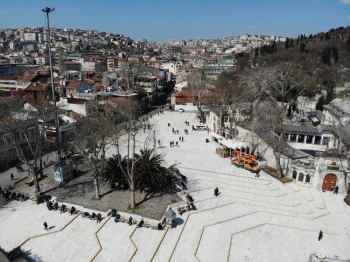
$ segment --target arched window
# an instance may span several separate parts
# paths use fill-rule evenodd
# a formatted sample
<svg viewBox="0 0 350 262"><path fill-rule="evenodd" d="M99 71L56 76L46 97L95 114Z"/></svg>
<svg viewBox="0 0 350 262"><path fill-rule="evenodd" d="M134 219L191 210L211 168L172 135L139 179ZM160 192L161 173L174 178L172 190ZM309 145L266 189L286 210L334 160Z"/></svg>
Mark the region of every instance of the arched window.
<svg viewBox="0 0 350 262"><path fill-rule="evenodd" d="M310 176L311 175L307 174L305 179L306 180L304 181L309 183L310 181Z"/></svg>
<svg viewBox="0 0 350 262"><path fill-rule="evenodd" d="M293 179L296 179L297 175L297 171L295 170L294 169L292 176Z"/></svg>
<svg viewBox="0 0 350 262"><path fill-rule="evenodd" d="M298 181L303 181L304 178L304 174L303 173L299 173Z"/></svg>

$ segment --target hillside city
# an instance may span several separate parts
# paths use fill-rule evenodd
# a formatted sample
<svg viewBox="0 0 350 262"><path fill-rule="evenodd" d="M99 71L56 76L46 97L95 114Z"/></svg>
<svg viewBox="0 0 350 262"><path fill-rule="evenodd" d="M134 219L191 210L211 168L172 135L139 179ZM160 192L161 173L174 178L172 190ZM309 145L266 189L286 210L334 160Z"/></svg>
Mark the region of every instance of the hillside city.
<svg viewBox="0 0 350 262"><path fill-rule="evenodd" d="M46 224L44 233L40 222L28 229L16 228L13 240L0 235L0 254L10 261L79 261L108 260L118 257L120 261L222 261L349 261L350 203L350 27L341 26L328 31L294 37L253 34L213 39L170 40L166 43L132 39L124 35L91 30L50 28L0 29L0 173L0 191L4 197L0 202L0 231L9 234L15 223L34 224L35 217L25 221L34 211ZM110 233L118 227L118 250L114 250ZM278 252L274 249L281 235L284 239ZM81 217L98 221L94 225ZM73 233L76 229L84 234L80 236ZM64 216L65 210L72 216Z"/></svg>

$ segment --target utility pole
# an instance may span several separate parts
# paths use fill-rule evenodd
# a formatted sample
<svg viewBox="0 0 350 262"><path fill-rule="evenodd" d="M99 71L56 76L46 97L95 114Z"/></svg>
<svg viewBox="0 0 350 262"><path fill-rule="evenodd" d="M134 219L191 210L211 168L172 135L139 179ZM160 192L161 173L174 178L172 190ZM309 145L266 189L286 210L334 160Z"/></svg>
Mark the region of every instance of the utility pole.
<svg viewBox="0 0 350 262"><path fill-rule="evenodd" d="M57 163L60 167L61 165L61 154L60 143L59 126L59 122L58 118L56 100L54 84L53 71L52 59L51 48L51 38L49 22L49 13L54 11L56 9L47 7L41 10L46 13L47 19L48 34L49 52L49 57L51 81L52 94L54 106L55 116L56 133L57 153Z"/></svg>

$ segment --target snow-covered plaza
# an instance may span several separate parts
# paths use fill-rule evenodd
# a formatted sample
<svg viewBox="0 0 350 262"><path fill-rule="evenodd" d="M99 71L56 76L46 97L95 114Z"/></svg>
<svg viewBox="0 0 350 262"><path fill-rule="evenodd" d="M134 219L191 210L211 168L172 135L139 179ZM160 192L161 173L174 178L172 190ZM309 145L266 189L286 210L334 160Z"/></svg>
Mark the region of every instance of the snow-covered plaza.
<svg viewBox="0 0 350 262"><path fill-rule="evenodd" d="M258 179L250 172L231 165L229 158L220 158L214 151L220 145L212 141L206 144L209 134L205 131L192 131L191 125L198 123L195 113L166 112L164 114L154 115L150 120L152 132L150 144L153 148L153 136L162 143L156 145L157 153L162 155L166 166L175 165L188 180L187 184L188 190L179 193L184 201L173 205L173 209L186 204L185 194L190 193L195 200L196 211L190 211L176 217L174 228L160 231L119 222L115 224L114 219L106 216L106 212L102 214L104 218L100 224L81 217L47 210L45 204L35 205L30 202L12 202L0 209L0 246L7 251L19 246L35 261L265 261L269 262L292 261L311 261L314 254L322 253L327 257L327 261L348 261L350 257L350 209L343 201L344 195L336 195L331 192L324 192L305 187L300 187L293 183L283 184L263 172ZM148 130L141 132L140 143L144 142ZM145 218L146 222L157 225L158 221ZM214 196L214 187L219 187L219 197ZM323 230L323 239L318 241L319 230ZM45 231L43 225L45 220L51 230ZM170 147L170 141L178 142L178 146ZM179 134L173 134L172 129L179 130ZM76 209L87 211L83 206ZM184 132L185 128L189 130L188 136ZM190 126L185 126L185 121L189 121ZM180 136L184 138L184 142L178 140ZM129 217L127 213L120 214Z"/></svg>

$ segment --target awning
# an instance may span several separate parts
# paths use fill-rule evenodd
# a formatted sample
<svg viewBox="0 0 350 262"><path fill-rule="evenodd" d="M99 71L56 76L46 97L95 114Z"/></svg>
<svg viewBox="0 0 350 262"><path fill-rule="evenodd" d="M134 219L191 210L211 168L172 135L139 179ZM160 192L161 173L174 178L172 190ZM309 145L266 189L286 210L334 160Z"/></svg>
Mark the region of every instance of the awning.
<svg viewBox="0 0 350 262"><path fill-rule="evenodd" d="M218 134L217 134L213 132L209 132L209 135L217 139L218 140L223 140L224 138Z"/></svg>
<svg viewBox="0 0 350 262"><path fill-rule="evenodd" d="M247 142L235 141L234 141L230 139L227 140L223 139L224 140L220 140L219 143L220 143L228 148L235 149L239 149L241 150L242 148L246 148L248 147L248 143Z"/></svg>

